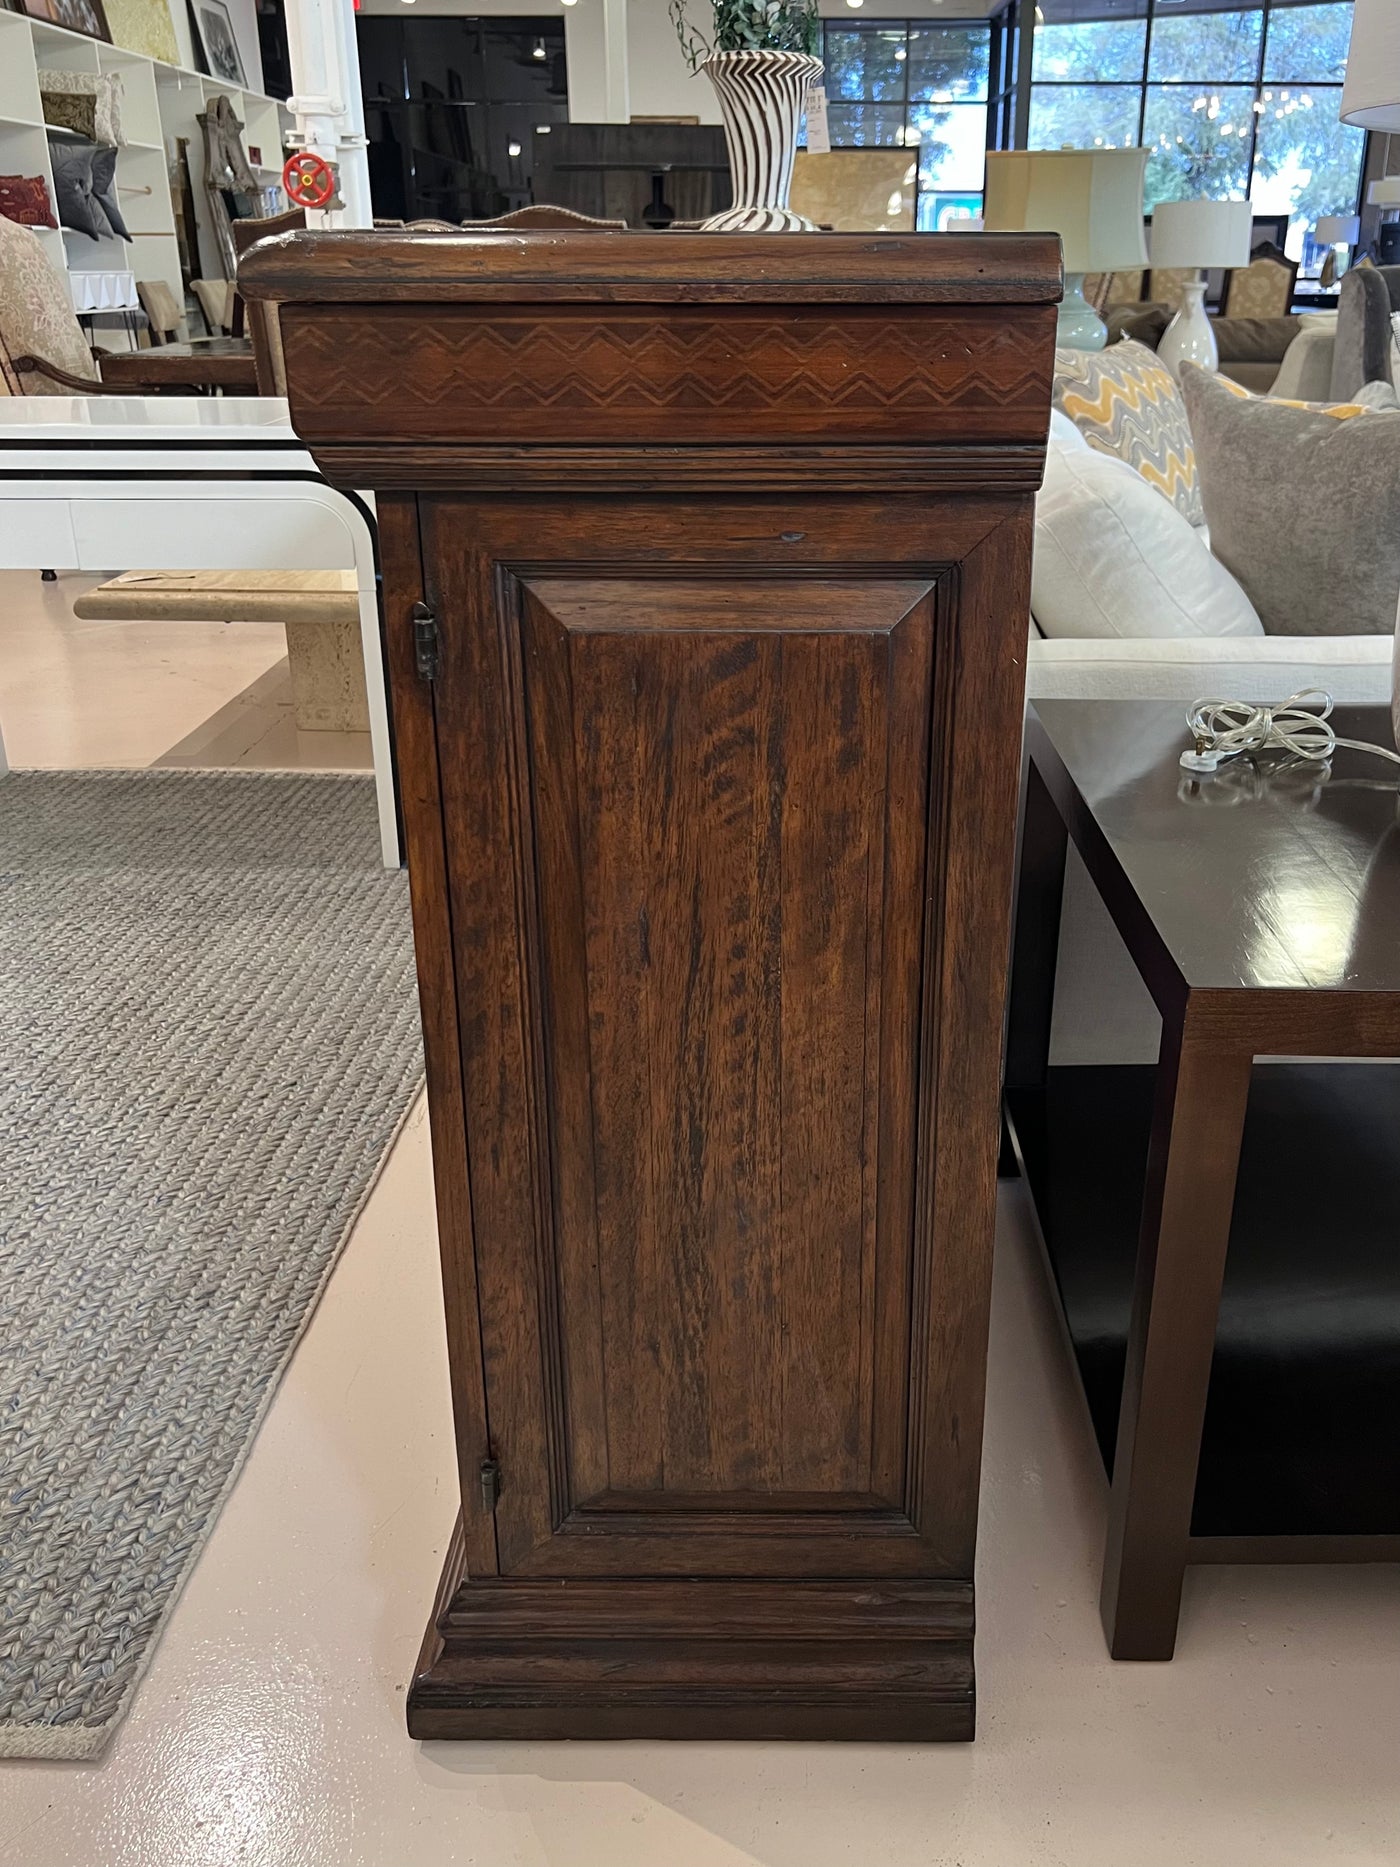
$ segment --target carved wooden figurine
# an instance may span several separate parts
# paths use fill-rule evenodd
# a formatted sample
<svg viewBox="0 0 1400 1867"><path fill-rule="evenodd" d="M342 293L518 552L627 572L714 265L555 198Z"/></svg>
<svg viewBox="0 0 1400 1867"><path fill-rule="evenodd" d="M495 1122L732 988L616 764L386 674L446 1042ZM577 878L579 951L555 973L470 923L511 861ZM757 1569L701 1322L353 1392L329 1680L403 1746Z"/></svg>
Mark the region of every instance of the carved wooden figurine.
<svg viewBox="0 0 1400 1867"><path fill-rule="evenodd" d="M973 1571L998 1117L998 1079L1035 493L1047 431L1059 263L1054 237L301 234L259 246L243 268L248 296L278 301L294 422L332 480L378 494L396 741L419 955L462 1509L408 1709L416 1735L965 1738L973 1734Z"/></svg>

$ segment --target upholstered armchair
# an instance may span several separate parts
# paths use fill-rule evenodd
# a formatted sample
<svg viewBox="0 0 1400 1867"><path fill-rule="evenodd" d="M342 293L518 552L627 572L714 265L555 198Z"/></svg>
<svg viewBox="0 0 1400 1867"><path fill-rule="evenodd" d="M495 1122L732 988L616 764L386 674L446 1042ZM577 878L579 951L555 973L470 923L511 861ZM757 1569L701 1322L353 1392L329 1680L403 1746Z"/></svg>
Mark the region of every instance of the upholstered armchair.
<svg viewBox="0 0 1400 1867"><path fill-rule="evenodd" d="M1395 339L1392 317L1400 312L1400 267L1354 266L1341 280L1330 398L1347 402L1369 383L1385 382L1400 390L1392 365L1392 349Z"/></svg>
<svg viewBox="0 0 1400 1867"><path fill-rule="evenodd" d="M33 231L0 215L0 388L8 394L137 394L174 388L190 390L220 387L253 392L255 381L250 346L239 340L217 340L119 353L90 348L71 308L65 280L50 263Z"/></svg>

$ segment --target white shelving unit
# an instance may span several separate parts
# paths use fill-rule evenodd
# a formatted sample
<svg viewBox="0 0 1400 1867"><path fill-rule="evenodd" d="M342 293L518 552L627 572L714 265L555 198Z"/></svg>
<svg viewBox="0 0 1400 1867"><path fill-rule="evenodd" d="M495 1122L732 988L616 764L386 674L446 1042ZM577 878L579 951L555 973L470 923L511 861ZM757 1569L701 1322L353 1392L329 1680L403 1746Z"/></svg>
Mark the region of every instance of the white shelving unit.
<svg viewBox="0 0 1400 1867"><path fill-rule="evenodd" d="M133 238L130 245L113 236L98 240L71 230L35 229L55 265L65 271L130 270L138 280L164 280L179 302L183 297L169 172L177 137L187 137L200 247L198 273L213 280L223 276L202 187L202 135L196 119L211 98L228 95L244 125L244 145L261 150L262 162L254 167L260 185L271 188L279 182L284 141L294 119L279 101L16 13L0 10L0 173L42 175L54 207L53 180L39 88L41 67L122 75L122 127L127 142L119 151L116 170L120 207Z"/></svg>

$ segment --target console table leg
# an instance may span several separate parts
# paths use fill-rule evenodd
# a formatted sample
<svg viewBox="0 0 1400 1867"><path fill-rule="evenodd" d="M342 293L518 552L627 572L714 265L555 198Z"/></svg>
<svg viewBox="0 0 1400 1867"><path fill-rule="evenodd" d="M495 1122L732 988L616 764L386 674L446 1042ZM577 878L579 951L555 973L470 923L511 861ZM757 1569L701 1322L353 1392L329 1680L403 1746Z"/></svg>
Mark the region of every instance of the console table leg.
<svg viewBox="0 0 1400 1867"><path fill-rule="evenodd" d="M1110 1503L1101 1599L1103 1623L1114 1659L1169 1660L1174 1649L1203 1424L1252 1064L1251 1055L1224 1053L1192 1040L1190 1004L1181 1022L1164 1026Z"/></svg>
<svg viewBox="0 0 1400 1867"><path fill-rule="evenodd" d="M1044 1088L1048 1068L1068 841L1066 827L1036 765L1028 761L1023 815L1008 1005L1005 1082L1008 1088Z"/></svg>

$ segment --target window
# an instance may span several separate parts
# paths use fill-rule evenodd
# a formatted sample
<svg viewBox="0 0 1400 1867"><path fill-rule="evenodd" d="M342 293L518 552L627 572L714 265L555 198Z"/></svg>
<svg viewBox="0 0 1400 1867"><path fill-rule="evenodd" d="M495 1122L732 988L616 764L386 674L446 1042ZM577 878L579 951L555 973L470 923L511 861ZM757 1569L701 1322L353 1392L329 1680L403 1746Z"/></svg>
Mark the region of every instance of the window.
<svg viewBox="0 0 1400 1867"><path fill-rule="evenodd" d="M942 25L884 20L825 26L823 54L832 147L917 147L917 226L924 231L936 230L953 217L978 215L981 208L989 125L1006 118L1009 62L1004 50L1005 29L984 24Z"/></svg>
<svg viewBox="0 0 1400 1867"><path fill-rule="evenodd" d="M1290 250L1301 255L1305 233L1321 215L1355 211L1364 157L1364 133L1339 122L1339 107L1351 26L1349 0L1094 0L1042 0L1034 47L1029 141L1032 148L1146 145L1150 150L1145 204L1197 196L1252 199L1258 213L1288 216Z"/></svg>

